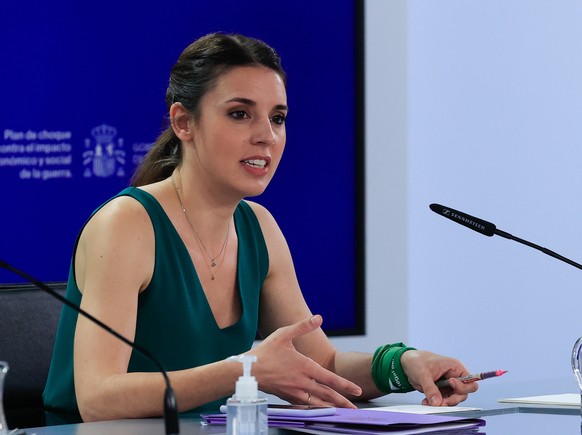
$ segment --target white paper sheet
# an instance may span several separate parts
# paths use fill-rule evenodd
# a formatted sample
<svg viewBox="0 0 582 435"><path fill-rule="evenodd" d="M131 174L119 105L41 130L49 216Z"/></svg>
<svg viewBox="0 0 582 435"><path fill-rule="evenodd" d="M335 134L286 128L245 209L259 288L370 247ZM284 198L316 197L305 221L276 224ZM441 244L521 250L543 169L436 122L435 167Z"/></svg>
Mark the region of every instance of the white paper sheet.
<svg viewBox="0 0 582 435"><path fill-rule="evenodd" d="M371 410L378 411L396 412L400 412L418 414L433 414L454 412L469 411L480 411L481 408L470 407L454 406L433 406L417 405L412 404L408 405L397 405L389 406L368 408Z"/></svg>
<svg viewBox="0 0 582 435"><path fill-rule="evenodd" d="M546 395L538 396L533 396L517 398L508 398L498 399L498 402L507 403L520 403L525 404L548 405L581 407L581 398L579 393L565 393L563 394Z"/></svg>

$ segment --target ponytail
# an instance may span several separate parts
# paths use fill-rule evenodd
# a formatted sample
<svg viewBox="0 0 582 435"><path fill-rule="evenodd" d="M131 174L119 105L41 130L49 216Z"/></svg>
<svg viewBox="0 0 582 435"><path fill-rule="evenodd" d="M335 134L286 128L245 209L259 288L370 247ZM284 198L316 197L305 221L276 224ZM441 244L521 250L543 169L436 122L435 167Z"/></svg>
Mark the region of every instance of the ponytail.
<svg viewBox="0 0 582 435"><path fill-rule="evenodd" d="M180 141L170 126L160 135L136 170L131 180L131 185L135 187L153 183L170 177L175 168L181 163L182 155L182 146Z"/></svg>

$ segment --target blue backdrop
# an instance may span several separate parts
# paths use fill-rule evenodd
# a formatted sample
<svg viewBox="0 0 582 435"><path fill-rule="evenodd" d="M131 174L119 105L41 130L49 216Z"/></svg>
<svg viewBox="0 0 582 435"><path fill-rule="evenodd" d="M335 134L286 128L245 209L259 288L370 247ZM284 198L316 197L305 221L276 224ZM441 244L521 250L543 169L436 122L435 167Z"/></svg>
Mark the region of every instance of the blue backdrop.
<svg viewBox="0 0 582 435"><path fill-rule="evenodd" d="M196 38L212 31L238 32L262 39L278 50L288 75L288 99L290 110L287 127L287 146L280 169L264 195L253 199L267 206L277 219L290 244L301 286L313 311L323 315L328 333L362 332L363 260L357 253L363 252L361 177L360 167L363 146L357 124L359 114L358 51L358 18L356 1L241 1L197 2L190 0L127 4L123 2L36 2L24 0L1 5L0 45L2 60L0 71L0 181L2 186L0 258L45 281L66 281L74 239L87 217L100 204L126 186L135 166L165 125L164 97L170 70L182 50ZM0 284L20 282L18 278L0 270Z"/></svg>

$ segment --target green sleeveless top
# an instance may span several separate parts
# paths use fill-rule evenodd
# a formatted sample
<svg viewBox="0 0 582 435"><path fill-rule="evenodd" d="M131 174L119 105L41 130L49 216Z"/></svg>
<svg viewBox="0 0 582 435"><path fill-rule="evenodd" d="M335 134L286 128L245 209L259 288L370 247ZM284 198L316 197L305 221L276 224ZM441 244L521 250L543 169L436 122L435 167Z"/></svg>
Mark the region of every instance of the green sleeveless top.
<svg viewBox="0 0 582 435"><path fill-rule="evenodd" d="M180 370L212 363L249 350L256 336L258 324L259 296L268 270L268 253L259 222L247 202L241 201L235 210L234 218L238 241L237 285L242 303L242 318L235 324L221 330L216 323L188 251L167 215L154 197L145 191L132 187L124 190L116 196L131 196L144 206L152 221L155 235L155 263L152 280L148 287L139 295L135 342L147 350L158 360L166 371ZM57 333L52 360L43 396L45 407L52 411L63 412L69 415L78 415L73 376L73 342L78 314L66 305L62 311ZM133 350L129 363L128 372L159 372L157 365ZM74 255L69 274L66 298L79 306L82 296L74 279ZM216 412L220 404L224 403L225 398L198 408L193 412Z"/></svg>

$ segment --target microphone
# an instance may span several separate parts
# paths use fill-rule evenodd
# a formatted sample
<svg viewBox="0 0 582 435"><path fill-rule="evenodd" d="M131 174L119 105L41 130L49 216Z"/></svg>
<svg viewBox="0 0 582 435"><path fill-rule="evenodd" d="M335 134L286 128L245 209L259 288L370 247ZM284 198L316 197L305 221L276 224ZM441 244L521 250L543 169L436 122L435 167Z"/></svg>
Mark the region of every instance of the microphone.
<svg viewBox="0 0 582 435"><path fill-rule="evenodd" d="M429 206L432 211L455 222L489 237L496 235L515 241L540 251L550 256L560 260L577 268L582 269L581 265L546 248L535 244L526 240L516 237L504 231L497 229L495 225L489 222L448 207L433 203Z"/></svg>
<svg viewBox="0 0 582 435"><path fill-rule="evenodd" d="M429 206L432 211L462 225L472 229L480 233L489 237L493 236L495 234L496 226L491 223L475 217L450 208L434 203Z"/></svg>
<svg viewBox="0 0 582 435"><path fill-rule="evenodd" d="M177 402L168 375L160 363L149 351L132 341L126 338L105 324L40 281L0 259L0 266L18 275L47 293L86 318L123 342L151 361L156 365L163 376L165 381L166 387L164 398L164 413L165 431L166 435L179 435L179 419L177 407Z"/></svg>

